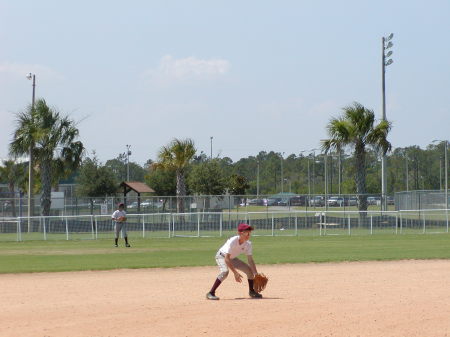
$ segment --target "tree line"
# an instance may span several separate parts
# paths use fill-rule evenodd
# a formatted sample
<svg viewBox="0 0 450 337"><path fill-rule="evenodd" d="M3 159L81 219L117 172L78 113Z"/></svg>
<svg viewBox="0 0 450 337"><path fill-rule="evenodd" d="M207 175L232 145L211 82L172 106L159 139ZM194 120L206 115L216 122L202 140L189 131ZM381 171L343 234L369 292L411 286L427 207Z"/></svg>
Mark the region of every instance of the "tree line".
<svg viewBox="0 0 450 337"><path fill-rule="evenodd" d="M74 121L48 106L45 100L38 100L35 106L17 114L17 124L13 139L9 145L11 158L0 165L0 182L6 183L12 196L18 190L28 192L29 178L28 163L18 163L16 158L27 156L32 158L32 178L33 194L42 192L41 203L42 214L47 215L50 209L50 192L61 180L72 178L76 184L76 192L78 196L99 197L115 195L118 191L118 184L126 179L128 170L131 181L141 181L148 184L161 196L198 194L205 195L220 195L227 192L238 195L267 195L283 192L299 194L327 194L381 194L381 155L387 152L387 191L389 195L397 191L427 189L442 189L444 185L444 142L432 143L424 149L414 146L392 149L387 139L391 126L386 120L376 123L373 112L356 102L344 108L341 116L331 118L326 127L330 138L323 141L319 149L307 150L299 148L299 153L285 156L278 152L261 150L257 155L239 159L236 163L229 157L210 158L203 152L197 153L194 142L189 139L176 139L161 148L155 161L150 159L143 165L127 161L127 154L121 153L115 158L101 164L95 153L86 154Z"/></svg>

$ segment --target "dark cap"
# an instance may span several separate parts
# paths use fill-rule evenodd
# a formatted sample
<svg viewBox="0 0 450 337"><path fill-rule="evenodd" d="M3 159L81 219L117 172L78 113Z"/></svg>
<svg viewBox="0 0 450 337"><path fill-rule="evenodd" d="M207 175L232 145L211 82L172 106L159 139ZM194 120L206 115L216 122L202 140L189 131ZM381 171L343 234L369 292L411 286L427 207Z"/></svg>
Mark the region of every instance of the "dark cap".
<svg viewBox="0 0 450 337"><path fill-rule="evenodd" d="M245 231L250 230L250 231L254 229L253 227L245 223L242 223L238 225L238 232L242 232Z"/></svg>
<svg viewBox="0 0 450 337"><path fill-rule="evenodd" d="M122 202L118 204L118 207L124 207L125 206L124 203L122 203Z"/></svg>

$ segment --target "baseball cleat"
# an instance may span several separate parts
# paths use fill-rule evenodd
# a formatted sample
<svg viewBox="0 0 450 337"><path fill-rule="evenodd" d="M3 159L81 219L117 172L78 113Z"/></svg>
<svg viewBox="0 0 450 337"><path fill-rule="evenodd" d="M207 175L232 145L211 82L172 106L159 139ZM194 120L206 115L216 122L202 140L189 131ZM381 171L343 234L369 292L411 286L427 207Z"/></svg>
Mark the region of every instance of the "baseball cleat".
<svg viewBox="0 0 450 337"><path fill-rule="evenodd" d="M129 245L127 242L126 247L131 247L130 244Z"/></svg>
<svg viewBox="0 0 450 337"><path fill-rule="evenodd" d="M254 291L249 291L249 296L252 298L262 298L262 295Z"/></svg>
<svg viewBox="0 0 450 337"><path fill-rule="evenodd" d="M210 293L209 291L206 295L206 298L210 300L219 300L219 297L215 296L215 295Z"/></svg>

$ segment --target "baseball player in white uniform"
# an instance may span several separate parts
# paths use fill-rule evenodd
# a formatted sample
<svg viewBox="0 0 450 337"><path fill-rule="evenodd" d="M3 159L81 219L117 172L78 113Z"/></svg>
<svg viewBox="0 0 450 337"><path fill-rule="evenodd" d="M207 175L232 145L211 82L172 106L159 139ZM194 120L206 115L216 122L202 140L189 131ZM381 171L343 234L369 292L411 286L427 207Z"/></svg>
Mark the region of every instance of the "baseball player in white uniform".
<svg viewBox="0 0 450 337"><path fill-rule="evenodd" d="M262 295L254 291L253 286L253 280L257 272L256 266L252 256L252 244L249 240L253 227L245 223L238 224L238 235L231 237L218 251L215 258L220 270L220 272L211 289L206 295L206 298L210 300L219 300L215 293L220 284L227 278L230 269L234 275L236 282L242 282L242 275L236 270L239 270L246 274L249 288L249 296L253 298L262 298ZM248 264L237 258L240 254L244 254L247 256Z"/></svg>
<svg viewBox="0 0 450 337"><path fill-rule="evenodd" d="M120 231L123 231L122 232L125 242L126 247L131 247L128 241L126 227L126 213L124 209L124 203L119 203L118 208L111 216L114 223L115 237L115 247L118 247L118 240Z"/></svg>

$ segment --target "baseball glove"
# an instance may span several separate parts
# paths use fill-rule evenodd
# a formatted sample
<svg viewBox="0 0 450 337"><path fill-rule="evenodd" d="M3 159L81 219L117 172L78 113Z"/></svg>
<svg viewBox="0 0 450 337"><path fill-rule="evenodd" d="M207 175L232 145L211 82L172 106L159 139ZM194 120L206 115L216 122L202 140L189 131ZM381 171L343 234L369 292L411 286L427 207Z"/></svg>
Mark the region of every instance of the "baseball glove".
<svg viewBox="0 0 450 337"><path fill-rule="evenodd" d="M127 219L123 216L122 216L118 218L117 221L122 222L126 220Z"/></svg>
<svg viewBox="0 0 450 337"><path fill-rule="evenodd" d="M261 273L259 273L255 275L253 285L255 292L259 293L264 290L268 282L268 278L263 274Z"/></svg>

